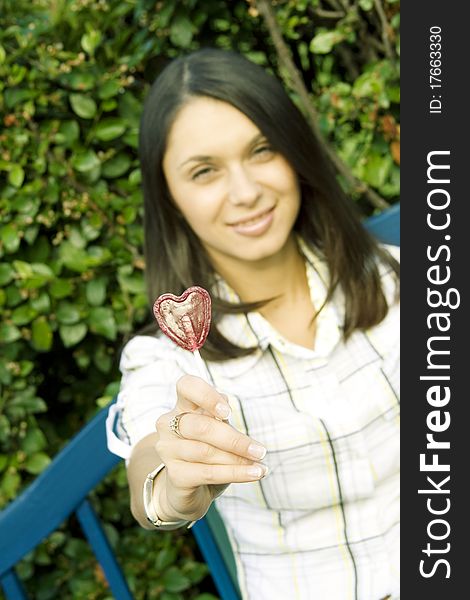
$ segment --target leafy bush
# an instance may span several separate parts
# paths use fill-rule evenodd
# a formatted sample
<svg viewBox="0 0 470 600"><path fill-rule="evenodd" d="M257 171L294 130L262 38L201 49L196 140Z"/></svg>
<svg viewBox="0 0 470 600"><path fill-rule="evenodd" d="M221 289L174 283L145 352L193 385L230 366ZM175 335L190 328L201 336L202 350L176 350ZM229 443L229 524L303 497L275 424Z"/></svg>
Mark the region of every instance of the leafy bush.
<svg viewBox="0 0 470 600"><path fill-rule="evenodd" d="M58 0L52 4L41 0L4 0L0 26L0 111L3 127L0 137L0 299L3 317L0 329L0 506L12 500L27 483L47 466L52 457L100 406L106 405L117 391L119 378L117 363L123 340L150 318L143 280L140 174L136 151L141 103L149 84L170 58L205 45L237 49L264 66L285 76L255 3L240 0L229 3L210 0ZM275 4L276 18L318 112L320 129L354 173L390 202L397 201L399 164L398 85L399 15L397 2L290 0ZM93 494L94 503L104 520L137 598L210 598L199 591L207 570L198 560L191 537L178 532L155 536L137 528L129 515L125 475L121 466ZM72 522L69 529L56 532L21 564L21 574L37 598L49 598L52 590L64 598L109 598L104 579ZM355 195L366 212L374 210L359 193Z"/></svg>

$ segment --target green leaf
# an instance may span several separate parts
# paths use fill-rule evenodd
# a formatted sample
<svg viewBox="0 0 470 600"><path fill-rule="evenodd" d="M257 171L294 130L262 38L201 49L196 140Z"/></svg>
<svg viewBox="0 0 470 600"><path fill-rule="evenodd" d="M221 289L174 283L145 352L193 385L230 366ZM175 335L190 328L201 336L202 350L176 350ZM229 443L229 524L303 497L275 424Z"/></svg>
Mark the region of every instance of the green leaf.
<svg viewBox="0 0 470 600"><path fill-rule="evenodd" d="M30 456L29 456L24 464L24 468L30 473L36 475L40 473L50 464L51 460L49 456L42 452L38 452Z"/></svg>
<svg viewBox="0 0 470 600"><path fill-rule="evenodd" d="M119 93L122 88L121 84L115 80L108 80L99 87L98 92L98 97L103 100L109 99L119 94Z"/></svg>
<svg viewBox="0 0 470 600"><path fill-rule="evenodd" d="M60 125L59 130L56 135L54 139L55 143L69 147L73 145L79 138L80 130L78 123L75 121L70 120L68 121L62 121Z"/></svg>
<svg viewBox="0 0 470 600"><path fill-rule="evenodd" d="M33 309L39 313L46 313L50 311L51 305L50 297L47 293L43 291L36 297L30 299L30 304Z"/></svg>
<svg viewBox="0 0 470 600"><path fill-rule="evenodd" d="M158 571L164 571L171 565L175 563L177 558L178 552L176 547L168 547L164 548L158 553L156 563L155 565Z"/></svg>
<svg viewBox="0 0 470 600"><path fill-rule="evenodd" d="M63 242L59 248L59 257L62 263L68 268L73 271L81 273L85 272L89 268L90 264L89 258L86 250L77 248L67 241L68 242Z"/></svg>
<svg viewBox="0 0 470 600"><path fill-rule="evenodd" d="M70 347L74 346L80 342L86 335L88 329L86 323L78 323L73 325L61 325L59 328L59 334L65 347Z"/></svg>
<svg viewBox="0 0 470 600"><path fill-rule="evenodd" d="M142 179L140 167L132 171L129 175L128 180L131 185L135 186L139 186L141 183Z"/></svg>
<svg viewBox="0 0 470 600"><path fill-rule="evenodd" d="M9 263L0 263L0 286L4 286L11 282L14 278L15 271L14 270Z"/></svg>
<svg viewBox="0 0 470 600"><path fill-rule="evenodd" d="M11 319L14 324L20 326L25 325L31 322L37 315L37 311L29 304L25 304L20 306L13 311Z"/></svg>
<svg viewBox="0 0 470 600"><path fill-rule="evenodd" d="M36 427L28 430L25 437L21 443L21 449L29 455L39 452L44 449L47 445L47 441L45 435L39 428Z"/></svg>
<svg viewBox="0 0 470 600"><path fill-rule="evenodd" d="M364 167L363 176L367 183L376 188L380 188L384 184L393 165L393 159L388 155L384 156L376 155L370 155Z"/></svg>
<svg viewBox="0 0 470 600"><path fill-rule="evenodd" d="M8 179L9 183L15 187L20 188L23 183L25 175L23 168L20 165L16 164L11 167L9 172Z"/></svg>
<svg viewBox="0 0 470 600"><path fill-rule="evenodd" d="M29 278L33 276L33 270L31 265L27 262L18 260L14 260L13 265L19 277L24 280Z"/></svg>
<svg viewBox="0 0 470 600"><path fill-rule="evenodd" d="M119 115L125 119L129 124L138 128L142 111L142 102L138 99L128 90L126 93L119 97Z"/></svg>
<svg viewBox="0 0 470 600"><path fill-rule="evenodd" d="M0 64L2 64L5 62L6 58L6 52L3 46L0 43Z"/></svg>
<svg viewBox="0 0 470 600"><path fill-rule="evenodd" d="M15 325L6 323L0 323L0 343L5 344L9 344L21 338L21 333L19 329Z"/></svg>
<svg viewBox="0 0 470 600"><path fill-rule="evenodd" d="M35 225L32 226L28 227L27 227L24 232L24 237L25 241L29 244L33 244L36 239L39 232L39 226Z"/></svg>
<svg viewBox="0 0 470 600"><path fill-rule="evenodd" d="M5 469L8 464L9 460L7 455L3 454L0 454L0 472L1 472Z"/></svg>
<svg viewBox="0 0 470 600"><path fill-rule="evenodd" d="M130 167L131 161L130 157L124 153L120 153L104 163L102 169L103 176L107 178L116 178L126 173Z"/></svg>
<svg viewBox="0 0 470 600"><path fill-rule="evenodd" d="M95 137L102 141L109 141L115 139L119 137L125 132L126 128L126 124L124 119L118 118L108 118L106 119L102 119L95 129Z"/></svg>
<svg viewBox="0 0 470 600"><path fill-rule="evenodd" d="M355 80L352 91L353 96L361 98L366 97L374 98L382 92L383 88L383 83L376 72L365 72Z"/></svg>
<svg viewBox="0 0 470 600"><path fill-rule="evenodd" d="M159 598L159 600L184 600L184 596L180 593L165 591L164 590Z"/></svg>
<svg viewBox="0 0 470 600"><path fill-rule="evenodd" d="M73 538L68 540L64 551L66 556L75 560L79 560L88 559L89 554L90 550L87 544L84 540ZM86 595L84 596L77 596L80 598L86 598L90 596Z"/></svg>
<svg viewBox="0 0 470 600"><path fill-rule="evenodd" d="M14 253L19 249L21 239L19 235L17 226L13 223L9 223L1 227L0 238L3 244L5 250L9 253Z"/></svg>
<svg viewBox="0 0 470 600"><path fill-rule="evenodd" d="M90 90L94 87L95 83L95 76L90 72L79 70L75 70L70 73L66 74L61 77L65 84L75 90L80 91L86 91Z"/></svg>
<svg viewBox="0 0 470 600"><path fill-rule="evenodd" d="M162 582L164 586L166 591L173 592L179 592L183 591L187 589L191 586L191 582L189 578L184 575L177 567L170 567L165 572L162 577Z"/></svg>
<svg viewBox="0 0 470 600"><path fill-rule="evenodd" d="M92 280L87 283L86 288L86 297L89 304L93 306L98 306L102 305L105 301L106 297L106 280L103 276Z"/></svg>
<svg viewBox="0 0 470 600"><path fill-rule="evenodd" d="M32 361L25 360L20 362L20 371L19 375L22 377L27 377L32 371L35 365Z"/></svg>
<svg viewBox="0 0 470 600"><path fill-rule="evenodd" d="M73 93L69 97L70 103L73 110L78 116L84 119L92 119L96 115L97 109L96 102L89 96L81 94Z"/></svg>
<svg viewBox="0 0 470 600"><path fill-rule="evenodd" d="M63 301L59 303L56 311L56 315L59 323L69 325L77 323L80 319L80 312L76 306L68 302Z"/></svg>
<svg viewBox="0 0 470 600"><path fill-rule="evenodd" d="M121 289L126 292L133 294L139 294L145 292L145 282L143 276L141 272L129 272L128 266L126 265L118 270L118 279Z"/></svg>
<svg viewBox="0 0 470 600"><path fill-rule="evenodd" d="M32 391L30 388L20 393L18 393L9 404L7 408L10 412L13 409L20 409L29 413L47 412L47 406L45 402L40 398L36 396L32 396Z"/></svg>
<svg viewBox="0 0 470 600"><path fill-rule="evenodd" d="M113 341L116 339L117 333L117 328L113 312L109 307L93 307L90 311L88 322L90 329L93 333L100 334Z"/></svg>
<svg viewBox="0 0 470 600"><path fill-rule="evenodd" d="M23 261L15 260L13 264L19 276L24 282L23 287L26 289L33 289L41 287L54 278L54 273L48 265L40 263L34 263L30 264Z"/></svg>
<svg viewBox="0 0 470 600"><path fill-rule="evenodd" d="M204 578L208 574L209 570L206 564L200 563L193 561L188 561L183 568L185 573L190 579L193 585L201 582Z"/></svg>
<svg viewBox="0 0 470 600"><path fill-rule="evenodd" d="M53 336L52 330L49 323L45 317L41 316L34 321L32 325L31 338L31 342L33 346L37 351L42 352L48 351L52 348Z"/></svg>
<svg viewBox="0 0 470 600"><path fill-rule="evenodd" d="M132 127L132 128L128 130L122 138L126 145L136 150L138 149L138 128L136 127Z"/></svg>
<svg viewBox="0 0 470 600"><path fill-rule="evenodd" d="M100 32L96 30L92 30L83 35L81 39L81 45L84 50L91 56L93 56L97 47L100 44L102 37Z"/></svg>
<svg viewBox="0 0 470 600"><path fill-rule="evenodd" d="M3 475L0 486L1 495L7 500L9 500L15 497L21 483L21 479L15 468L11 468Z"/></svg>
<svg viewBox="0 0 470 600"><path fill-rule="evenodd" d="M359 0L358 5L365 11L370 11L373 7L373 0Z"/></svg>
<svg viewBox="0 0 470 600"><path fill-rule="evenodd" d="M318 33L310 42L310 51L315 54L326 54L330 52L334 46L340 42L344 40L344 34L338 31L334 30L332 31L327 31Z"/></svg>
<svg viewBox="0 0 470 600"><path fill-rule="evenodd" d="M10 109L23 102L30 99L35 97L36 92L29 90L18 88L10 88L5 90L4 95L5 103L6 107Z"/></svg>
<svg viewBox="0 0 470 600"><path fill-rule="evenodd" d="M89 219L85 218L81 220L81 230L83 238L87 241L95 240L100 235L103 224L101 215L94 213Z"/></svg>
<svg viewBox="0 0 470 600"><path fill-rule="evenodd" d="M0 442L4 444L9 438L11 434L11 428L9 420L6 415L2 414L0 414ZM0 504L2 504L1 499L0 500Z"/></svg>
<svg viewBox="0 0 470 600"><path fill-rule="evenodd" d="M113 111L117 108L118 104L117 100L114 98L110 98L112 99L103 100L101 104L101 108L103 112L111 112Z"/></svg>
<svg viewBox="0 0 470 600"><path fill-rule="evenodd" d="M88 149L80 152L73 157L71 162L74 169L79 172L84 173L88 172L95 168L100 166L100 161L96 153L92 150Z"/></svg>
<svg viewBox="0 0 470 600"><path fill-rule="evenodd" d="M170 39L173 44L178 47L187 48L191 43L193 36L193 27L191 22L186 15L177 15L173 20L170 27Z"/></svg>
<svg viewBox="0 0 470 600"><path fill-rule="evenodd" d="M70 280L62 279L55 279L50 285L49 290L52 297L58 299L70 296L74 290L73 285Z"/></svg>
<svg viewBox="0 0 470 600"><path fill-rule="evenodd" d="M77 227L73 226L69 232L68 238L71 244L77 248L84 249L87 245L87 241L80 230Z"/></svg>
<svg viewBox="0 0 470 600"><path fill-rule="evenodd" d="M13 285L9 285L5 290L6 298L6 305L9 307L14 307L23 302L24 299L20 291L17 287Z"/></svg>

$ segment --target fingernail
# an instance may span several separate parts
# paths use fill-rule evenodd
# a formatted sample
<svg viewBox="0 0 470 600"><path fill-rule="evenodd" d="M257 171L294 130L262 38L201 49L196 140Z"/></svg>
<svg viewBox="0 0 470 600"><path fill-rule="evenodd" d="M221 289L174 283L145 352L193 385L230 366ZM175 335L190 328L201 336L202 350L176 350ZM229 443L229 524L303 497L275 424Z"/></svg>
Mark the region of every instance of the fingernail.
<svg viewBox="0 0 470 600"><path fill-rule="evenodd" d="M215 408L217 415L226 420L229 416L231 411L230 412L230 408L227 404L221 403L217 403Z"/></svg>
<svg viewBox="0 0 470 600"><path fill-rule="evenodd" d="M262 445L256 444L250 444L248 448L248 453L254 458L258 459L262 459L265 457L266 453L266 447L265 449Z"/></svg>
<svg viewBox="0 0 470 600"><path fill-rule="evenodd" d="M252 465L254 466L249 466L247 469L248 475L259 479L260 478L265 476L268 472L268 467L264 465Z"/></svg>

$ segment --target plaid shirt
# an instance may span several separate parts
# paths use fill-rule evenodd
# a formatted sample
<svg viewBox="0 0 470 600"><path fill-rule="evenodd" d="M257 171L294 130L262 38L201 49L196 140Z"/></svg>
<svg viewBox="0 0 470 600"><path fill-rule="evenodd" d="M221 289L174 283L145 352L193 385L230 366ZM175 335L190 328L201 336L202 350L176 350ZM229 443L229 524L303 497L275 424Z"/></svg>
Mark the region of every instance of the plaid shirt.
<svg viewBox="0 0 470 600"><path fill-rule="evenodd" d="M315 350L300 347L283 338L259 313L225 316L219 327L224 334L240 346L259 346L251 356L206 365L215 387L227 394L232 408L231 425L264 445L268 451L263 462L271 468L268 475L258 482L231 485L215 502L227 528L234 552L244 600L378 600L399 597L399 305L392 303L395 282L382 267L383 286L392 305L384 322L366 332L355 332L346 344L341 340L343 301L339 290L318 316ZM161 336L155 338L139 336L128 342L121 359L123 378L118 403L118 434L123 446L113 450L127 458L130 446L152 431L158 416L175 406L175 381L184 373L197 374L190 354ZM302 244L313 306L320 307L326 297L327 265ZM221 280L216 293L235 302L236 294ZM396 256L397 248L388 248Z"/></svg>

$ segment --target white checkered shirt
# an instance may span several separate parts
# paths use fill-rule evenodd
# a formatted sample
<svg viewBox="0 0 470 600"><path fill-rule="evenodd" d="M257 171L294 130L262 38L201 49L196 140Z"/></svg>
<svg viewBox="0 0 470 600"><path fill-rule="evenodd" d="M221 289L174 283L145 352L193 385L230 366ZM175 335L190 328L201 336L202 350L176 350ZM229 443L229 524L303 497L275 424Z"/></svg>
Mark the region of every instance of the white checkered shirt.
<svg viewBox="0 0 470 600"><path fill-rule="evenodd" d="M355 332L346 344L341 340L342 306L341 292L337 292L318 317L315 350L300 347L283 338L259 313L224 316L220 328L225 335L242 346L257 345L259 350L247 357L206 365L215 387L228 395L232 410L231 425L263 444L268 451L264 462L271 470L260 482L233 484L214 502L225 523L234 552L243 599L255 600L378 600L399 598L399 305L394 303L383 323L365 332ZM117 431L122 443L132 445L151 432L159 415L172 409L176 403L175 382L184 373L196 374L192 355L164 337L136 337L127 344L121 358L122 382L118 403ZM326 294L327 269L325 263L302 245L313 304L321 307ZM383 267L381 276L388 299L394 298L394 281ZM238 298L222 281L217 292L234 301ZM123 445L117 452L127 458L130 449ZM388 248L397 257L397 248Z"/></svg>

